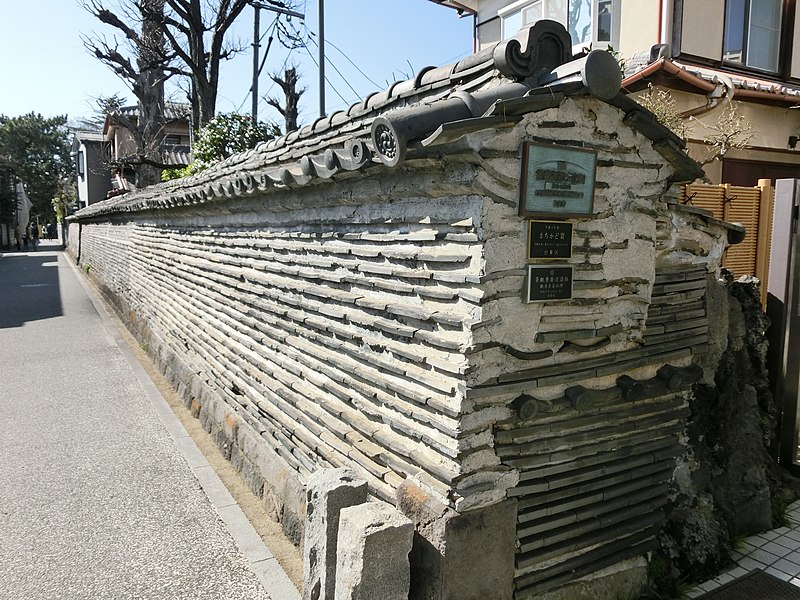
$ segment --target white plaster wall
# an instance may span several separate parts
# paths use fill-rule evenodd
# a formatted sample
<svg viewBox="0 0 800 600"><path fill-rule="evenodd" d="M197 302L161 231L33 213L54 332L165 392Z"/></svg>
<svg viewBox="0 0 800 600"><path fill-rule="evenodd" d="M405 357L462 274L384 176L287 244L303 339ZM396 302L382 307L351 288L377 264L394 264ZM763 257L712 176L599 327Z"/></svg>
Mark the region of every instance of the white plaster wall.
<svg viewBox="0 0 800 600"><path fill-rule="evenodd" d="M658 29L659 17L659 0L637 0L633 2L627 1L621 2L620 26L620 44L618 50L624 58L629 58L638 52L649 50L653 45L659 43L660 33Z"/></svg>

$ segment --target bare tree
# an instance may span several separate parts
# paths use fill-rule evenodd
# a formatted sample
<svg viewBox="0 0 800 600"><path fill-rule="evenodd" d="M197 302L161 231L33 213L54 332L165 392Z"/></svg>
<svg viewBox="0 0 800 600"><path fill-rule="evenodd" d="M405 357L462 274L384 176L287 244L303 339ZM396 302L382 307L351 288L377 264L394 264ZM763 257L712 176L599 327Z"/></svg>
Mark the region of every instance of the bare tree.
<svg viewBox="0 0 800 600"><path fill-rule="evenodd" d="M171 49L183 64L179 72L190 79L191 87L189 95L192 106L194 129L199 129L208 123L215 115L217 93L219 82L221 61L231 58L245 49L246 45L238 41L228 40L230 27L241 14L245 7L254 3L270 5L280 9L291 9L297 0L282 1L278 0L165 0L167 9L164 20L164 33ZM281 38L293 39L294 33L286 28L278 28Z"/></svg>
<svg viewBox="0 0 800 600"><path fill-rule="evenodd" d="M587 38L588 34L591 29L591 15L592 5L591 0L572 0L568 6L568 23L567 27L574 43L583 43Z"/></svg>
<svg viewBox="0 0 800 600"><path fill-rule="evenodd" d="M267 103L278 111L283 116L285 123L285 131L287 134L298 129L298 116L299 100L301 96L306 90L305 88L297 89L297 83L299 79L297 72L296 67L290 67L285 70L283 79L277 74L271 74L270 77L284 91L284 103L282 104L275 98L271 97L267 98Z"/></svg>
<svg viewBox="0 0 800 600"><path fill-rule="evenodd" d="M731 150L748 148L751 142L756 135L749 120L739 113L740 103L732 102L725 106L715 122L709 125L694 117L690 117L691 122L695 122L708 132L702 140L709 146L706 157L700 163L704 165L717 160L721 160Z"/></svg>
<svg viewBox="0 0 800 600"><path fill-rule="evenodd" d="M716 122L709 124L694 116L687 117L678 112L676 103L669 90L662 90L649 84L647 90L636 98L638 102L653 113L661 123L683 139L687 141L692 126L702 128L706 132L700 140L707 146L706 156L697 162L703 165L723 159L730 150L748 148L755 134L750 121L739 112L741 105L737 102L728 103L719 113ZM695 133L700 131L696 128Z"/></svg>
<svg viewBox="0 0 800 600"><path fill-rule="evenodd" d="M192 105L193 127L197 130L214 117L219 77L220 61L232 57L244 48L238 44L225 44L226 34L235 20L249 3L249 0L220 0L202 3L201 0L166 0L168 10L164 17L164 34L172 49L183 64L180 73L190 78L191 82L190 101Z"/></svg>
<svg viewBox="0 0 800 600"><path fill-rule="evenodd" d="M119 6L118 13L111 10L99 0L87 0L83 6L102 22L116 30L111 41L104 37L84 37L83 41L86 48L129 85L138 102L138 117L132 118L116 113L115 118L131 132L136 148L134 155L125 157L125 163L135 168L137 188L157 183L160 179L160 170L164 167L161 154L164 132L164 82L173 71L170 67L172 58L166 51L163 32L164 0L132 0Z"/></svg>
<svg viewBox="0 0 800 600"><path fill-rule="evenodd" d="M108 114L118 110L126 105L126 99L116 94L109 96L100 95L94 99L94 107L91 116L86 116L78 120L77 125L79 128L90 131L97 131L102 130L105 120Z"/></svg>

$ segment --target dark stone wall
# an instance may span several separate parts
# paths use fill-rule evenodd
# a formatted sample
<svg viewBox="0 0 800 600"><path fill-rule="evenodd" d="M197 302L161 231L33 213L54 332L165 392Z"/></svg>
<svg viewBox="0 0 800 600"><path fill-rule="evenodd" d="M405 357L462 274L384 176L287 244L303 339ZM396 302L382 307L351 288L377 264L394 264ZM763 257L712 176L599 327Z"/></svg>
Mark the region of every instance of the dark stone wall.
<svg viewBox="0 0 800 600"><path fill-rule="evenodd" d="M724 277L718 284L709 283L708 310L711 330L718 332L718 349L710 351L705 366L716 366L703 383L696 385L690 400L691 415L687 427L687 453L680 459L675 479L674 499L659 540L662 557L671 562L672 576L700 580L714 575L732 562L731 551L736 539L771 528L782 507L797 496L796 485L777 465L769 452L776 434L776 407L770 390L766 362L768 320L759 303L758 282L752 279L734 282Z"/></svg>

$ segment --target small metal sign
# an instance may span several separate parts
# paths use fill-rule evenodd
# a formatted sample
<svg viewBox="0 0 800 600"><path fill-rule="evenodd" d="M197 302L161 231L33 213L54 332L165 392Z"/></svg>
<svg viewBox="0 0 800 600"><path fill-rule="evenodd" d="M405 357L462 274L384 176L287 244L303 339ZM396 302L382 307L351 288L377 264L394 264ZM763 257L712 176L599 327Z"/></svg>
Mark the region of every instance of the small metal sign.
<svg viewBox="0 0 800 600"><path fill-rule="evenodd" d="M573 272L571 266L538 266L528 265L527 303L569 299L572 299L572 276Z"/></svg>
<svg viewBox="0 0 800 600"><path fill-rule="evenodd" d="M523 146L520 188L519 215L529 217L544 216L557 217L573 217L590 216L593 211L593 204L597 155L592 150L527 142Z"/></svg>
<svg viewBox="0 0 800 600"><path fill-rule="evenodd" d="M552 221L530 220L529 224L528 241L528 260L547 259L569 259L572 255L572 236L573 226L571 222Z"/></svg>

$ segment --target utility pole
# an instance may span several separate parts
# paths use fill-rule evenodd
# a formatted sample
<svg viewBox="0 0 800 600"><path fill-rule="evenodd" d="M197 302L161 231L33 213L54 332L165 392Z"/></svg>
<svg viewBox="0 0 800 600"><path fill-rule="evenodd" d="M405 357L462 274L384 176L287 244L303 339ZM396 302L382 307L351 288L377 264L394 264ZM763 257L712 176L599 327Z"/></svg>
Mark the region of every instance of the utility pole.
<svg viewBox="0 0 800 600"><path fill-rule="evenodd" d="M260 52L260 10L261 6L258 4L253 4L254 10L254 26L253 49L253 68L252 85L251 89L252 93L251 118L253 127L256 128L258 121L258 80L259 78L258 67Z"/></svg>
<svg viewBox="0 0 800 600"><path fill-rule="evenodd" d="M324 28L324 0L318 0L318 15L319 22L318 26L319 34L318 46L319 50L319 90L320 112L320 117L324 117L326 113L325 108L325 54L324 47L325 43Z"/></svg>
<svg viewBox="0 0 800 600"><path fill-rule="evenodd" d="M264 9L270 11L280 14L296 17L300 19L304 19L304 14L281 7L265 4L254 0L250 2L254 9L254 26L253 49L253 67L251 91L252 93L252 104L251 117L254 128L258 124L258 79L260 71L259 65L260 43L260 9Z"/></svg>

